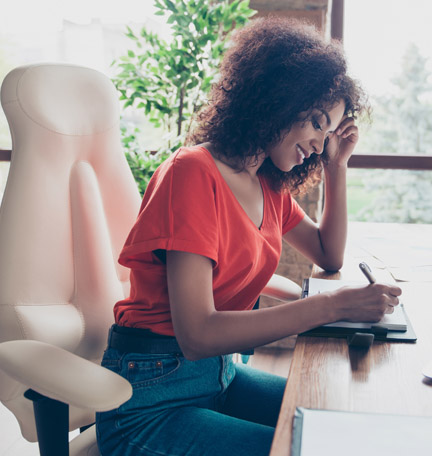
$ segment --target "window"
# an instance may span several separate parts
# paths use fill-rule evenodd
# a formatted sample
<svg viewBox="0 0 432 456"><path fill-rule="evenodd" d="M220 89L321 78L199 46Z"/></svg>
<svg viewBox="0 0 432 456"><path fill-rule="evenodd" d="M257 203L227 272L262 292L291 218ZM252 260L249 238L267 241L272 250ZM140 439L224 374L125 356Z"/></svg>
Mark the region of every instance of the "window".
<svg viewBox="0 0 432 456"><path fill-rule="evenodd" d="M0 82L12 68L22 65L43 62L66 62L94 68L110 77L114 76L113 60L124 54L130 46L130 40L125 36L126 25L139 29L144 25L150 30L165 34L167 27L163 20L154 15L153 1L133 0L114 1L94 0L75 0L71 2L59 2L55 0L39 0L35 2L28 0L18 0L7 4L7 14L0 15ZM1 149L11 150L11 142L8 125L2 109L0 108L0 202L2 197L10 164L5 159L10 155Z"/></svg>
<svg viewBox="0 0 432 456"><path fill-rule="evenodd" d="M371 155L362 159L353 156L352 164L359 163L363 166L368 162L369 166L421 168L430 170L397 170L349 169L349 206L350 219L357 220L420 223L432 223L432 202L429 197L432 193L432 80L432 50L429 45L430 25L432 18L432 4L426 0L413 0L408 4L401 0L361 1L345 0L344 43L352 75L361 81L369 95L374 111L372 125L361 128L361 139L355 153ZM388 158L384 155L395 155Z"/></svg>

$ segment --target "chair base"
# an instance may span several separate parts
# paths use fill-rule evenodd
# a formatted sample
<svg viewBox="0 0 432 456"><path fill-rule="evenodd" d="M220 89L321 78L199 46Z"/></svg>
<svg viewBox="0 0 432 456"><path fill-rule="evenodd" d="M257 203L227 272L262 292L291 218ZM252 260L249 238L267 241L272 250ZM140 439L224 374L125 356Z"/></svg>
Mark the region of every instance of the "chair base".
<svg viewBox="0 0 432 456"><path fill-rule="evenodd" d="M34 413L38 439L40 456L69 456L69 444L68 440L69 424L69 408L68 404L49 398L33 390L29 389L24 394L25 397L33 402Z"/></svg>

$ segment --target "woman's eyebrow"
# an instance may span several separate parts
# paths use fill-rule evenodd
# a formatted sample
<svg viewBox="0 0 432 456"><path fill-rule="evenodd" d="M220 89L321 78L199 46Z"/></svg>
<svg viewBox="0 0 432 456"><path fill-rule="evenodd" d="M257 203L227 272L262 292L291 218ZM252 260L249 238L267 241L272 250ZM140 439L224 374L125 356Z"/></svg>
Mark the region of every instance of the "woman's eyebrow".
<svg viewBox="0 0 432 456"><path fill-rule="evenodd" d="M329 115L327 111L323 109L320 109L320 112L325 116L327 124L327 126L331 125L331 120Z"/></svg>

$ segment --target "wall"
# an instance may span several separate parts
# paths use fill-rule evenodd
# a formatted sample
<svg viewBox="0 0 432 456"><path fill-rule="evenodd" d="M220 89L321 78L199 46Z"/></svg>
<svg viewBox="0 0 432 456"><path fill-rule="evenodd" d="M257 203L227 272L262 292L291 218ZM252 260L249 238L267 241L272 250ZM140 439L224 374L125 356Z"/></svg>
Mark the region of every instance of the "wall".
<svg viewBox="0 0 432 456"><path fill-rule="evenodd" d="M250 7L258 11L257 17L260 16L265 16L269 14L281 16L292 17L310 22L316 26L324 32L326 29L326 20L329 0L250 0Z"/></svg>

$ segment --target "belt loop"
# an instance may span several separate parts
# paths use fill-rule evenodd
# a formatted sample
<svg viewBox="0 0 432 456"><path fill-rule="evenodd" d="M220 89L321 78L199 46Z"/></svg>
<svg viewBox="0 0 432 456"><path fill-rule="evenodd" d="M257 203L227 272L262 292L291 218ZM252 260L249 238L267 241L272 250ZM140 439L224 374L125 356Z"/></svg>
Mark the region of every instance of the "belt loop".
<svg viewBox="0 0 432 456"><path fill-rule="evenodd" d="M114 328L115 324L113 324L110 328L108 334L107 347L110 347L112 335Z"/></svg>

